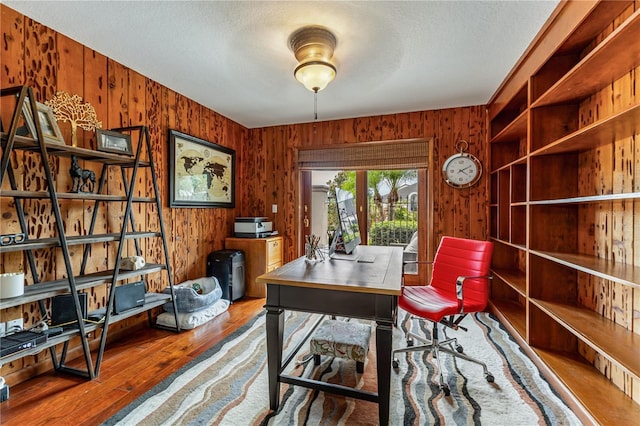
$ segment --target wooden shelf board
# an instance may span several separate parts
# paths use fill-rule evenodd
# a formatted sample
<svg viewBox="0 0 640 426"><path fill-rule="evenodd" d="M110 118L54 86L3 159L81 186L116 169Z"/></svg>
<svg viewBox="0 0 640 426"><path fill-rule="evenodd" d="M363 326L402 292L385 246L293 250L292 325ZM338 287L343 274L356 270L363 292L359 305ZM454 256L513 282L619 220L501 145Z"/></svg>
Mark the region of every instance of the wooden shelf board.
<svg viewBox="0 0 640 426"><path fill-rule="evenodd" d="M39 283L25 286L24 295L8 299L4 299L0 300L0 309L3 309L28 303L35 302L61 294L69 293L70 289L67 278L58 280ZM99 285L112 282L113 270L107 270L99 272L76 277L76 286L77 290L81 290L93 287ZM147 263L142 269L134 271L120 271L118 278L120 280L142 276L166 269L165 265Z"/></svg>
<svg viewBox="0 0 640 426"><path fill-rule="evenodd" d="M491 143L499 143L508 142L520 137L526 137L527 133L527 120L528 110L525 110L508 125L503 129L494 137L491 139Z"/></svg>
<svg viewBox="0 0 640 426"><path fill-rule="evenodd" d="M561 264L574 269L609 280L640 289L640 267L631 265L627 265L620 263L587 255L573 253L549 252L535 250L531 250L530 253Z"/></svg>
<svg viewBox="0 0 640 426"><path fill-rule="evenodd" d="M620 138L632 136L640 131L640 104L636 104L618 113L584 127L566 136L538 149L531 153L532 156L555 154L569 152L579 152L610 144Z"/></svg>
<svg viewBox="0 0 640 426"><path fill-rule="evenodd" d="M519 164L526 165L527 163L527 157L522 157L516 160L511 163L510 162L510 166L521 165Z"/></svg>
<svg viewBox="0 0 640 426"><path fill-rule="evenodd" d="M109 322L111 324L124 320L128 318L147 311L156 307L161 306L165 303L171 300L171 295L163 293L145 293L145 304L141 307L134 308L118 314L111 314Z"/></svg>
<svg viewBox="0 0 640 426"><path fill-rule="evenodd" d="M616 80L628 72L640 65L640 43L636 42L640 39L640 10L638 10L597 46L570 71L532 104L532 107L564 103L584 98Z"/></svg>
<svg viewBox="0 0 640 426"><path fill-rule="evenodd" d="M35 347L26 349L7 355L4 357L0 358L0 365L4 365L18 359L28 356L35 355L55 345L66 342L80 335L79 330L69 330L55 336L47 338L47 341ZM85 324L85 334L93 331L98 327L94 324Z"/></svg>
<svg viewBox="0 0 640 426"><path fill-rule="evenodd" d="M503 324L513 333L517 333L523 341L526 341L526 313L524 307L515 302L498 299L492 299L490 302L491 311L495 313Z"/></svg>
<svg viewBox="0 0 640 426"><path fill-rule="evenodd" d="M526 277L524 273L516 269L496 268L492 268L492 272L497 276L501 278L504 282L524 297L526 297Z"/></svg>
<svg viewBox="0 0 640 426"><path fill-rule="evenodd" d="M4 253L11 252L29 250L35 250L60 246L58 238L43 238L36 240L27 240L23 243L4 246L0 246L0 253ZM66 236L68 246L87 244L92 244L108 242L119 241L120 233L109 233L109 234L73 236ZM161 233L159 232L129 232L125 237L126 240L141 238L161 237Z"/></svg>
<svg viewBox="0 0 640 426"><path fill-rule="evenodd" d="M515 248L519 250L526 250L526 248L524 244L516 244L512 242L495 237L490 238L495 242L507 245Z"/></svg>
<svg viewBox="0 0 640 426"><path fill-rule="evenodd" d="M70 340L75 337L79 336L79 330L66 331L59 335L47 338L47 341L35 347L16 352L0 358L0 365L3 365L26 356L35 355L48 348ZM171 295L163 293L145 293L145 304L141 307L134 308L118 314L111 314L109 323L112 324L123 320L162 305L171 300ZM102 324L85 323L85 333L94 332L97 328L102 327Z"/></svg>
<svg viewBox="0 0 640 426"><path fill-rule="evenodd" d="M579 204L596 203L621 200L627 200L640 199L640 192L635 192L631 193L626 193L608 194L589 196L558 199L533 200L528 203L531 205L551 205L574 204Z"/></svg>
<svg viewBox="0 0 640 426"><path fill-rule="evenodd" d="M495 169L490 171L490 174L496 174L501 171L506 170L508 171L510 169L514 166L519 165L526 165L527 161L527 157L522 157L503 165Z"/></svg>
<svg viewBox="0 0 640 426"><path fill-rule="evenodd" d="M534 299L529 300L553 318L577 337L606 358L618 365L638 381L640 377L640 336L591 310L574 306Z"/></svg>
<svg viewBox="0 0 640 426"><path fill-rule="evenodd" d="M53 155L69 157L74 156L78 157L79 159L93 161L110 165L126 166L128 165L132 166L135 161L135 157L107 152L99 151L62 144L45 142L48 155ZM39 144L34 138L21 136L16 135L14 141L14 148L29 151L35 151L39 150ZM0 135L0 139L4 144L8 139L8 133L3 131ZM147 167L150 165L148 161L140 161L139 167Z"/></svg>
<svg viewBox="0 0 640 426"><path fill-rule="evenodd" d="M633 0L618 0L614 2L609 1L596 4L588 17L564 42L557 52L564 55L568 52L581 51L611 23L615 19L627 8L633 5Z"/></svg>
<svg viewBox="0 0 640 426"><path fill-rule="evenodd" d="M513 115L513 112L528 104L528 83L524 82L512 96L508 100L501 102L494 102L489 105L489 119L492 121L498 120L506 115Z"/></svg>
<svg viewBox="0 0 640 426"><path fill-rule="evenodd" d="M635 402L621 391L596 369L579 356L571 354L558 353L533 347L534 351L574 396L583 408L594 420L598 424L622 425L629 424L635 424L633 419L640 419L640 405Z"/></svg>

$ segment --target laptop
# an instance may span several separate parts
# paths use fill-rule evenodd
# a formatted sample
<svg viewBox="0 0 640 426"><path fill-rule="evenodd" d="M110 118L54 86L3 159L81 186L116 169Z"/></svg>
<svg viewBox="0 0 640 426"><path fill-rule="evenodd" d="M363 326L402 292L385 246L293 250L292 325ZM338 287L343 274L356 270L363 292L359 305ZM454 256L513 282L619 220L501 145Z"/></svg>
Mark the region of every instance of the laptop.
<svg viewBox="0 0 640 426"><path fill-rule="evenodd" d="M79 327L78 323L72 294L66 294L53 297L51 307L51 326L61 327L65 330L72 329L76 329ZM78 293L79 300L83 319L87 319L87 293Z"/></svg>
<svg viewBox="0 0 640 426"><path fill-rule="evenodd" d="M329 259L344 260L354 260L356 257L350 254L340 253L337 252L337 247L343 243L341 241L342 239L339 231L335 231L328 250Z"/></svg>
<svg viewBox="0 0 640 426"><path fill-rule="evenodd" d="M331 242L328 252L330 259L352 261L356 261L362 263L375 263L375 255L367 255L359 256L354 254L353 252L349 254L343 253L336 253L336 248L338 244L339 236L335 235Z"/></svg>

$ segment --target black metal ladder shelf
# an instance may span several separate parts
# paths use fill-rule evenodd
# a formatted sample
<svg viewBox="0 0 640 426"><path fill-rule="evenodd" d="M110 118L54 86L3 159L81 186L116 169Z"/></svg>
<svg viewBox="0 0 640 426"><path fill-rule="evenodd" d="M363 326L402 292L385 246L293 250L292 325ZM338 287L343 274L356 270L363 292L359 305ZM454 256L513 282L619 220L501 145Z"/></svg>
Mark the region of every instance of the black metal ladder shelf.
<svg viewBox="0 0 640 426"><path fill-rule="evenodd" d="M151 325L151 309L172 300L176 324L175 331L180 331L176 307L174 287L156 172L153 160L149 133L146 126L133 126L114 130L139 135L135 157L98 151L48 142L44 138L42 128L38 120L34 120L35 135L28 137L17 135L25 111L30 112L32 117L38 117L35 98L30 87L20 86L0 90L1 98L15 98L15 106L8 131L1 134L2 152L0 163L0 197L13 199L19 226L25 237L23 243L0 246L0 254L21 251L25 253L33 284L26 286L24 295L15 298L0 300L0 310L37 301L43 321L48 316L44 300L59 294L71 294L78 323L78 331L51 338L43 345L0 358L0 365L49 348L54 367L58 371L64 371L92 379L98 376L106 344L109 324L146 311ZM56 156L63 157L74 157L103 164L96 193L56 193L55 180L49 159ZM115 289L120 281L162 271L167 271L170 294L148 293L143 307L120 315L112 315L115 298ZM126 241L133 239L136 255L142 254L138 239L143 238L159 238L163 241L164 263L156 264L150 263L138 271L123 271L120 267ZM46 191L40 188L36 191L20 189L13 170L12 153L19 150L38 154L47 186ZM25 215L25 199L50 199L56 236L42 239L30 236ZM94 202L91 222L86 235L66 236L60 204L61 199L73 199ZM107 285L107 304L104 308L104 318L100 324L85 324L78 294L79 291L103 284ZM50 281L41 281L33 251L52 247L60 249L64 263L65 278ZM106 234L95 234L99 206L109 202L125 203L124 213L119 231ZM84 273L91 253L91 244L114 242L117 246L113 269L91 273ZM132 209L133 203L154 203L159 225L157 230L137 230ZM65 364L70 339L80 336L86 369L71 368ZM110 166L120 167L125 195L103 195L108 170ZM138 171L141 166L150 169L153 192L153 197L134 197ZM79 274L74 273L69 247L78 244L84 245ZM92 360L89 344L88 335L98 329L102 329L95 364ZM59 356L56 352L55 347L62 342L64 346ZM9 185L4 184L5 175L8 179ZM126 177L130 168L130 180ZM144 154L147 160L141 159Z"/></svg>

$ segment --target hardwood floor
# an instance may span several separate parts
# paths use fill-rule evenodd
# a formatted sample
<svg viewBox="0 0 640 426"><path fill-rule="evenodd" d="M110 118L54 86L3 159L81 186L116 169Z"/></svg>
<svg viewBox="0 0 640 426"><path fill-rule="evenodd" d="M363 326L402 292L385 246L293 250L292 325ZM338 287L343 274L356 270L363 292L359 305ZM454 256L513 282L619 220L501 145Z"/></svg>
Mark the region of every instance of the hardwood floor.
<svg viewBox="0 0 640 426"><path fill-rule="evenodd" d="M10 399L0 404L0 425L96 425L109 418L173 372L224 338L263 310L264 298L245 298L233 303L228 311L198 328L177 333L151 328L141 328L130 335L108 344L104 356L99 376L91 381L61 373L46 373L10 388Z"/></svg>

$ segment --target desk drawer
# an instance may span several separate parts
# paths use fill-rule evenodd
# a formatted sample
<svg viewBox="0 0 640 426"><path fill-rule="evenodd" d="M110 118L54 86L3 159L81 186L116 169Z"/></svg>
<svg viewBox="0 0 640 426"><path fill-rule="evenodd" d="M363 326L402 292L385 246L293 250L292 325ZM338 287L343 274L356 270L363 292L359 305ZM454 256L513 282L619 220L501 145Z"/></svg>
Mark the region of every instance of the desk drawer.
<svg viewBox="0 0 640 426"><path fill-rule="evenodd" d="M268 241L267 244L267 262L266 262L269 267L277 263L281 265L283 255L282 244L282 239L275 239L277 240Z"/></svg>
<svg viewBox="0 0 640 426"><path fill-rule="evenodd" d="M270 272L282 266L282 263L280 262L276 262L278 263L272 263L268 265L265 272Z"/></svg>

